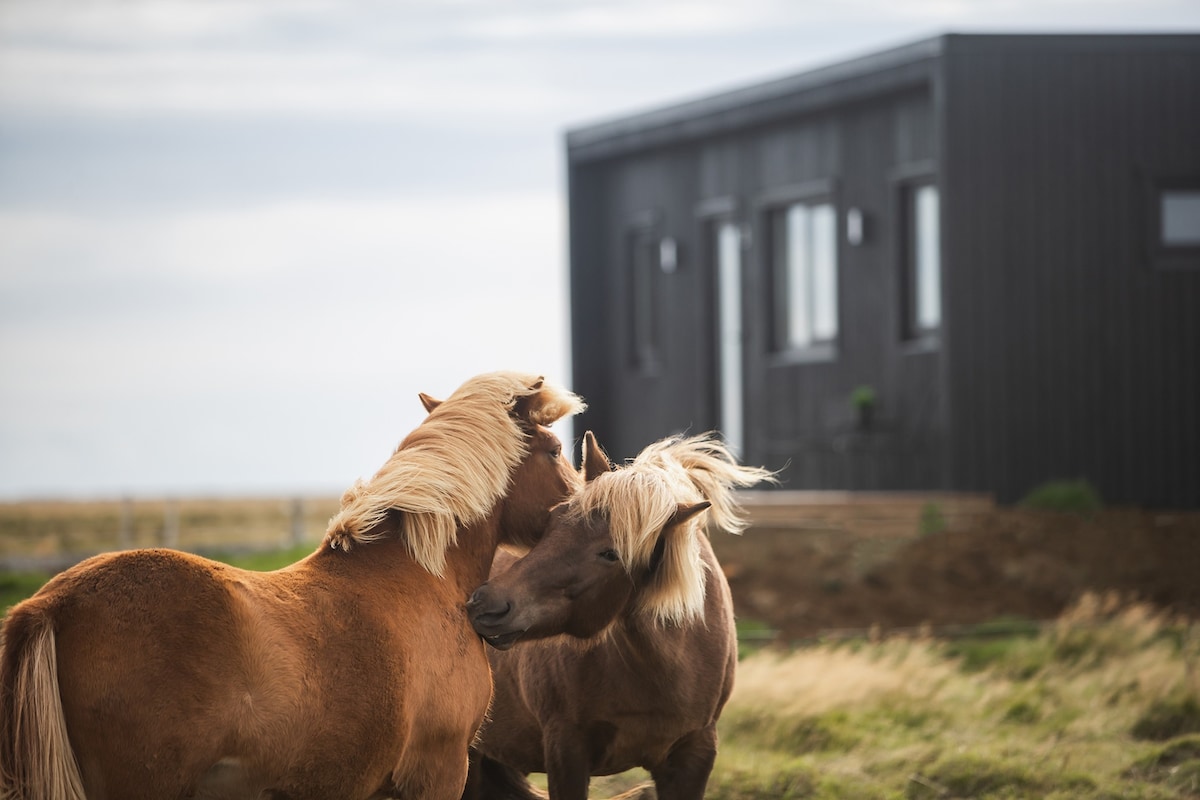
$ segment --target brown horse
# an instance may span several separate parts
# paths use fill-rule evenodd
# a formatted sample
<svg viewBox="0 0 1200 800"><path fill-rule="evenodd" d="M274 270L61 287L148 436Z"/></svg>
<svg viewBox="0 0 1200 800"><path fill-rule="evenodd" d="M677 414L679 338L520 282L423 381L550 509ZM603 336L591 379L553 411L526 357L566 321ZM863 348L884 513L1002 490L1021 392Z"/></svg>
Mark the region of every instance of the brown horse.
<svg viewBox="0 0 1200 800"><path fill-rule="evenodd" d="M25 800L208 798L458 798L467 776L467 751L488 706L491 687L484 648L467 621L464 606L470 592L485 579L499 542L532 543L548 524L549 510L580 483L548 424L583 407L578 398L533 376L496 372L467 381L408 436L374 477L348 490L319 550L290 567L271 573L249 572L167 549L98 555L59 575L7 616L0 669L0 796Z"/></svg>
<svg viewBox="0 0 1200 800"><path fill-rule="evenodd" d="M545 771L552 800L586 799L590 775L614 774L640 765L651 772L660 799L702 798L717 752L716 722L733 686L738 651L729 588L704 532L706 516L720 529L737 533L745 527L732 490L773 478L766 470L739 466L726 448L711 435L667 439L647 447L629 466L614 471L590 433L585 436L584 486L568 501L554 510L544 538L522 560L494 565L491 580L474 593L467 607L474 627L490 644L495 686L494 706L476 744L476 759L465 797L536 797L523 775Z"/></svg>

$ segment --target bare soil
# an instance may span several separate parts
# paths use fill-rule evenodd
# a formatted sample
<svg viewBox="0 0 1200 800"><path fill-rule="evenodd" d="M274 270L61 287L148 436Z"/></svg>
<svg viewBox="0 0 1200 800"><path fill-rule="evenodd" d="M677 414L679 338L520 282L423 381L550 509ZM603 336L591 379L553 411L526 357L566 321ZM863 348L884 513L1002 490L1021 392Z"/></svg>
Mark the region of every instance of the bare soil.
<svg viewBox="0 0 1200 800"><path fill-rule="evenodd" d="M930 625L936 627L984 622L1003 617L1052 620L1085 592L1116 592L1192 618L1200 618L1200 513L1155 513L1131 510L1108 510L1090 516L998 508L940 532L901 538L860 536L850 530L816 531L763 527L753 528L740 537L713 535L714 547L730 582L739 619L763 622L785 639L796 640L848 629L877 629L884 632Z"/></svg>

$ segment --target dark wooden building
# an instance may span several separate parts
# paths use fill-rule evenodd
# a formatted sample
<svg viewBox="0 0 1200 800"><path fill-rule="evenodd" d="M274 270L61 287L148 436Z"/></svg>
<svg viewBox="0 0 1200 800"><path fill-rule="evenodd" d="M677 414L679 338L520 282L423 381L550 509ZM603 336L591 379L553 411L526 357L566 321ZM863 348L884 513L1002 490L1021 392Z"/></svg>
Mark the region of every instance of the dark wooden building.
<svg viewBox="0 0 1200 800"><path fill-rule="evenodd" d="M748 462L783 469L788 489L982 490L1008 502L1047 480L1086 478L1113 504L1200 508L1200 35L962 35L950 34L815 71L567 132L573 385L591 404L582 421L618 459L671 432L722 429Z"/></svg>

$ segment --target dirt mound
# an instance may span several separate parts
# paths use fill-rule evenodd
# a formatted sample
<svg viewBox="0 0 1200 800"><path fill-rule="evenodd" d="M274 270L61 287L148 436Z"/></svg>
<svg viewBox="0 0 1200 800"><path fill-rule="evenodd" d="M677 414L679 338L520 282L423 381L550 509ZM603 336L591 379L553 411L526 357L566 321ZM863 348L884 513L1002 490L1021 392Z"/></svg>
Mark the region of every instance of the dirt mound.
<svg viewBox="0 0 1200 800"><path fill-rule="evenodd" d="M956 529L910 538L868 538L846 531L805 531L763 528L750 530L742 537L714 536L714 548L729 578L739 618L761 621L790 639L809 637L833 630L879 627L884 631L930 624L934 626L983 622L1004 616L1051 620L1086 591L1115 591L1191 617L1200 617L1200 513L1170 514L1114 510L1087 516L999 508Z"/></svg>

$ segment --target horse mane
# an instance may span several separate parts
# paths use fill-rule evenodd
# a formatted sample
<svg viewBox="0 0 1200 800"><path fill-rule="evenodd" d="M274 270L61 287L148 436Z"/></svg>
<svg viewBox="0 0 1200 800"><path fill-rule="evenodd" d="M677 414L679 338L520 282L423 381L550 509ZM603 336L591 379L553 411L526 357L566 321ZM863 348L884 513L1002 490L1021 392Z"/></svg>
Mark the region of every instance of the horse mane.
<svg viewBox="0 0 1200 800"><path fill-rule="evenodd" d="M463 384L402 441L394 453L369 481L357 480L341 497L340 510L330 520L325 540L331 548L347 549L382 538L388 532L381 524L393 510L401 513L403 520L399 530L417 564L439 578L445 570L445 551L456 543L458 525L468 526L486 517L508 489L512 474L528 453L528 436L516 417L545 426L586 407L578 396L548 384L539 376L510 372L495 372L474 377Z"/></svg>
<svg viewBox="0 0 1200 800"><path fill-rule="evenodd" d="M672 436L648 446L628 465L602 474L586 484L572 503L574 512L584 516L599 514L607 517L616 552L629 571L651 568L662 533L663 546L649 583L641 593L637 612L650 616L660 625L680 624L703 617L707 566L702 557L699 538L709 522L723 531L739 535L748 524L733 489L775 480L774 473L764 469L739 465L725 444L713 432L690 437ZM707 500L712 506L678 525L670 525L680 505L692 505Z"/></svg>

